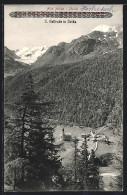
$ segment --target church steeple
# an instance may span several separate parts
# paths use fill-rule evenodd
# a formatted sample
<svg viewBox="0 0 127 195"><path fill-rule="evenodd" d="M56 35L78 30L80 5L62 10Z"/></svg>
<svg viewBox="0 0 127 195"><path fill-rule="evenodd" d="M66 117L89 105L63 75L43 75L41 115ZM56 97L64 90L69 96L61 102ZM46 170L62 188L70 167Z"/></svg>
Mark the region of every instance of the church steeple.
<svg viewBox="0 0 127 195"><path fill-rule="evenodd" d="M64 129L63 127L62 132L64 135Z"/></svg>
<svg viewBox="0 0 127 195"><path fill-rule="evenodd" d="M63 127L62 132L63 142L64 140L64 134L65 136L64 132L64 128Z"/></svg>

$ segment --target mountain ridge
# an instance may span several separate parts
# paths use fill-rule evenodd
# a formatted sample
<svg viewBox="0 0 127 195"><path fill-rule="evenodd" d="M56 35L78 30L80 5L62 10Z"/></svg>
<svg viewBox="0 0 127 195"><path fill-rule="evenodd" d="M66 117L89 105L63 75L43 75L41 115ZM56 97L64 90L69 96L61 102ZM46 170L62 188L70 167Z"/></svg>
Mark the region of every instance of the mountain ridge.
<svg viewBox="0 0 127 195"><path fill-rule="evenodd" d="M118 33L113 31L107 32L97 31L93 31L86 35L83 35L77 39L72 40L70 43L61 42L56 46L52 46L38 59L33 63L33 66L39 66L48 65L52 66L56 64L62 64L70 62L74 62L78 60L83 60L92 57L92 56L101 55L106 52L119 48L122 48L122 31L118 32Z"/></svg>
<svg viewBox="0 0 127 195"><path fill-rule="evenodd" d="M61 42L56 46L52 46L32 65L17 74L12 78L8 78L5 83L5 104L9 103L13 104L20 100L28 74L31 73L35 84L34 86L36 93L39 93L42 101L54 102L53 114L47 117L57 120L63 124L70 124L72 123L78 125L90 126L96 127L103 126L109 118L112 119L112 111L116 109L122 99L118 94L122 93L122 70L123 50L119 42L122 38L122 33L117 34L117 33L112 31L108 32L94 31L89 34L85 35L73 40L69 43Z"/></svg>
<svg viewBox="0 0 127 195"><path fill-rule="evenodd" d="M108 32L112 32L113 31L118 33L123 31L123 29L122 25L109 25L111 26L107 25L100 25L96 27L90 32L95 31Z"/></svg>
<svg viewBox="0 0 127 195"><path fill-rule="evenodd" d="M35 87L35 91L40 94L42 101L54 102L54 106L53 113L50 117L56 120L57 119L63 123L67 124L72 123L80 125L91 126L91 125L96 127L103 126L115 105L117 106L116 97L117 92L122 88L121 82L122 74L122 49L118 49L112 53L107 53L100 57L100 56L93 57L89 59L78 62L72 62L74 63L52 66L44 66L34 69L22 72L18 74L12 79L5 83L5 103L12 103L19 101L22 93L27 76L30 71L34 79Z"/></svg>

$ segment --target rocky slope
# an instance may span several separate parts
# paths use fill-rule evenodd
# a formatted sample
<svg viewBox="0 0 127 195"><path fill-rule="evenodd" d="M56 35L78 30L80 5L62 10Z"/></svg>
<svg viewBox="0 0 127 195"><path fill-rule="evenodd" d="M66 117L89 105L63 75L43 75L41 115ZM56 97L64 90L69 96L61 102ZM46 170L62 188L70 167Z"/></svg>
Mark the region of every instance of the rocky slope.
<svg viewBox="0 0 127 195"><path fill-rule="evenodd" d="M19 72L23 70L29 65L27 64L16 61L20 58L15 54L15 52L11 50L6 47L4 47L4 77L13 76Z"/></svg>
<svg viewBox="0 0 127 195"><path fill-rule="evenodd" d="M115 49L123 47L122 46L122 28L109 27L104 25L105 26L98 27L93 30L90 34L81 36L80 38L73 40L69 43L62 42L55 46L50 47L36 62L35 60L34 67L46 65L53 66L57 64L62 64L67 63L74 62L86 59L93 57L91 56L101 55L106 52L114 51Z"/></svg>

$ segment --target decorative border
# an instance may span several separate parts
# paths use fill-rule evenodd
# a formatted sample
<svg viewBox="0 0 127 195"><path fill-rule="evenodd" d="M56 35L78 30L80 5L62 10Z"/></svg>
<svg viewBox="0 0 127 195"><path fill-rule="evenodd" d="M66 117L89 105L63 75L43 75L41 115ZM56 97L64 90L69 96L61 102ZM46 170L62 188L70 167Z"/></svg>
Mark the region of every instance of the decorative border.
<svg viewBox="0 0 127 195"><path fill-rule="evenodd" d="M24 11L18 12L19 11L15 12L11 12L9 15L14 18L110 18L112 17L112 13L108 12L47 12L39 11L41 12L35 11Z"/></svg>

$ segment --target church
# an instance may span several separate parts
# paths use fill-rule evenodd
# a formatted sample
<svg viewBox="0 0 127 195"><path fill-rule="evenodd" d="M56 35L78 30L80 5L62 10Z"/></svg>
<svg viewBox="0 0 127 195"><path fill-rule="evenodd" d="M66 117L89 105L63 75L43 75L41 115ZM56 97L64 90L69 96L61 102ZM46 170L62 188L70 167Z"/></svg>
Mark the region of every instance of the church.
<svg viewBox="0 0 127 195"><path fill-rule="evenodd" d="M63 141L72 141L72 138L71 133L65 133L64 127L62 130L62 134L60 140Z"/></svg>

